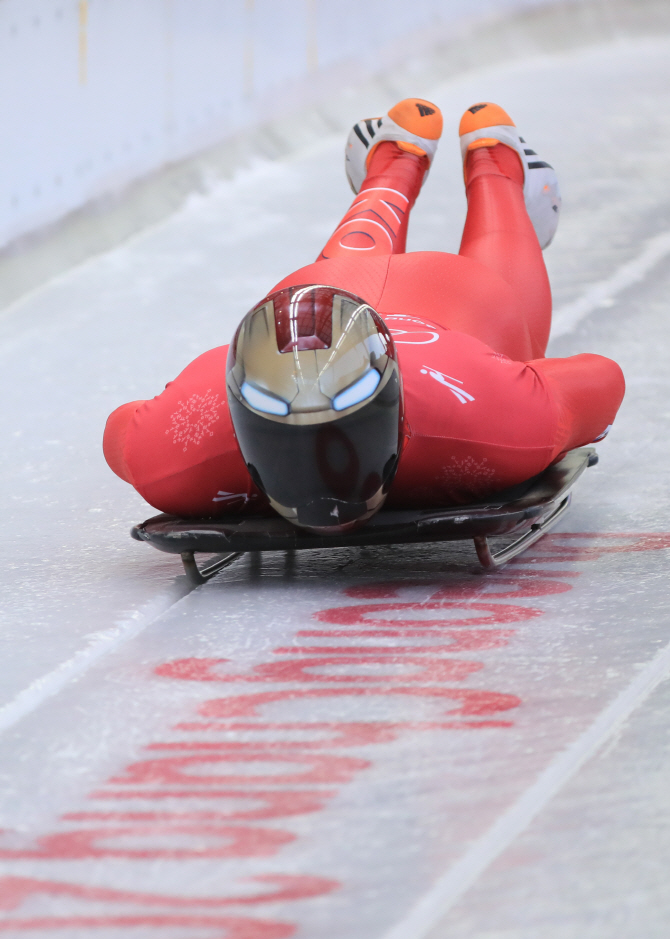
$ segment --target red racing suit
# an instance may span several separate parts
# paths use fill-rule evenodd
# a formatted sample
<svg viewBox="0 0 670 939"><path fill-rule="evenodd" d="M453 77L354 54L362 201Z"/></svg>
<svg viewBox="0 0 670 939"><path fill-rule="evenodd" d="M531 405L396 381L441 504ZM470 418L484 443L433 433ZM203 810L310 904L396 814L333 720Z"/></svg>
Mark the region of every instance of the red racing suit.
<svg viewBox="0 0 670 939"><path fill-rule="evenodd" d="M543 358L550 330L551 298L542 253L523 201L523 173L516 153L503 145L473 150L466 166L468 213L459 255L436 252L404 253L407 222L427 169L427 158L400 151L395 144L383 143L374 150L363 187L317 261L282 280L273 289L302 284L322 284L347 290L366 300L385 319L397 346L405 399L403 449L386 504L396 507L435 507L466 503L531 478L570 449L602 438L612 424L624 393L623 375L614 361L586 353L562 359ZM200 355L155 399L122 405L109 418L103 442L110 467L159 510L181 516L211 516L264 509L267 504L250 479L235 438L226 398L226 345Z"/></svg>

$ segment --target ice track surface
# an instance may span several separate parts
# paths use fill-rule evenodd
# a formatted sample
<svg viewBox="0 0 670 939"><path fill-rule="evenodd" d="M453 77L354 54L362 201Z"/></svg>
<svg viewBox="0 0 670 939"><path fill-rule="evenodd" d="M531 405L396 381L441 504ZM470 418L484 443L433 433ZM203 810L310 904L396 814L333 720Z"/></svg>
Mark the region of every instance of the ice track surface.
<svg viewBox="0 0 670 939"><path fill-rule="evenodd" d="M119 403L156 394L195 354L229 339L239 317L284 274L313 259L348 204L339 136L288 162L258 166L191 204L169 222L61 277L14 307L1 321L4 531L0 839L0 932L7 936L191 939L605 939L660 939L668 936L670 840L670 618L668 609L669 471L670 192L668 188L670 42L665 38L593 49L468 75L439 88L395 88L390 95L421 94L436 100L446 113L446 135L410 226L410 248L456 250L465 211L455 130L462 110L474 101L493 98L510 110L527 140L556 165L566 199L561 229L547 255L559 316L552 354L598 351L622 363L629 393L597 468L587 471L563 526L499 575L478 577L470 544L247 556L190 594L175 559L130 540L129 526L154 512L103 463L99 441L106 416ZM393 100L366 104L361 114L392 104Z"/></svg>

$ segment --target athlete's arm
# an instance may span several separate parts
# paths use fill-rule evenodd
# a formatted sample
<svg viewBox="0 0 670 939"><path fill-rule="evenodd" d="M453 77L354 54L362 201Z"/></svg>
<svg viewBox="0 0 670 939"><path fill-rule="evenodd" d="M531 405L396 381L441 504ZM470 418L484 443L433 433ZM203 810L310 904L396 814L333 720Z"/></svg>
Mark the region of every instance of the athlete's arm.
<svg viewBox="0 0 670 939"><path fill-rule="evenodd" d="M110 415L106 423L103 439L103 451L106 461L115 474L126 482L133 483L132 475L126 463L124 452L126 437L130 423L133 419L138 408L146 402L143 400L137 400L120 406Z"/></svg>
<svg viewBox="0 0 670 939"><path fill-rule="evenodd" d="M176 515L201 517L232 512L261 503L244 463L232 428L225 385L227 345L208 351L193 361L156 398L124 404L110 416L106 427L103 446L106 460L117 475L133 485L144 499L161 511Z"/></svg>
<svg viewBox="0 0 670 939"><path fill-rule="evenodd" d="M557 436L554 457L570 449L590 443L605 434L613 422L625 392L624 376L619 366L613 361L603 356L592 354L581 354L565 358L548 358L532 360L526 363L547 383L558 410Z"/></svg>

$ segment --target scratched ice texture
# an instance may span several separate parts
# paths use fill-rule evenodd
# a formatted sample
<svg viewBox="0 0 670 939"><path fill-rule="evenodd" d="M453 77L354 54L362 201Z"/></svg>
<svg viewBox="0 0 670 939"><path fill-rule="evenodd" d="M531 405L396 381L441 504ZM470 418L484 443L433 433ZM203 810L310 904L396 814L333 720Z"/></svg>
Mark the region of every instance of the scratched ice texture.
<svg viewBox="0 0 670 939"><path fill-rule="evenodd" d="M406 547L244 557L206 586L188 594L175 559L129 540L127 529L153 511L103 462L99 440L107 413L123 401L152 396L199 352L228 340L239 317L283 275L314 258L350 200L342 169L342 139L332 137L287 162L258 164L191 203L166 223L60 277L15 306L0 323L5 551L0 714L0 928L8 936L191 939L384 939L426 892L629 683L668 641L668 330L670 275L667 260L552 346L553 355L598 351L621 362L629 394L596 468L588 472L559 531L496 577L478 576L471 546ZM670 41L658 39L604 46L472 73L433 89L391 88L393 96L421 93L441 105L448 130L410 226L410 249L456 250L465 210L455 129L462 110L476 100L499 100L512 114L526 139L557 167L566 201L559 234L547 257L558 307L638 254L647 239L670 228L668 184ZM662 939L670 922L667 686L661 684L603 751L584 766L435 926L412 926L406 939L612 939ZM390 100L361 103L352 120L394 103Z"/></svg>

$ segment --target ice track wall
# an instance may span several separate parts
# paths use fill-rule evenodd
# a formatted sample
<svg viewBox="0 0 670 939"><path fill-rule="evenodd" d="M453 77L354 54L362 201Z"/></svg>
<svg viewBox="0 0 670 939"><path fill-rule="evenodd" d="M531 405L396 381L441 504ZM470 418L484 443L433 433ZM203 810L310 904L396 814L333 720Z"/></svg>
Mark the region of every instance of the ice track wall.
<svg viewBox="0 0 670 939"><path fill-rule="evenodd" d="M308 101L323 75L344 62L351 62L352 75L368 75L383 66L393 44L406 35L452 26L479 17L542 4L544 0L328 0L27 0L1 0L0 5L0 125L4 130L0 161L0 246L49 222L100 195L251 126L271 114Z"/></svg>
<svg viewBox="0 0 670 939"><path fill-rule="evenodd" d="M400 96L426 94L436 82L456 73L508 59L637 34L655 35L670 30L670 4L663 0L238 0L0 0L0 123L3 143L0 149L0 309L67 268L113 246L178 209L192 193L208 191L215 180L229 176L253 157L278 158L330 133L342 134L361 113L383 109Z"/></svg>

